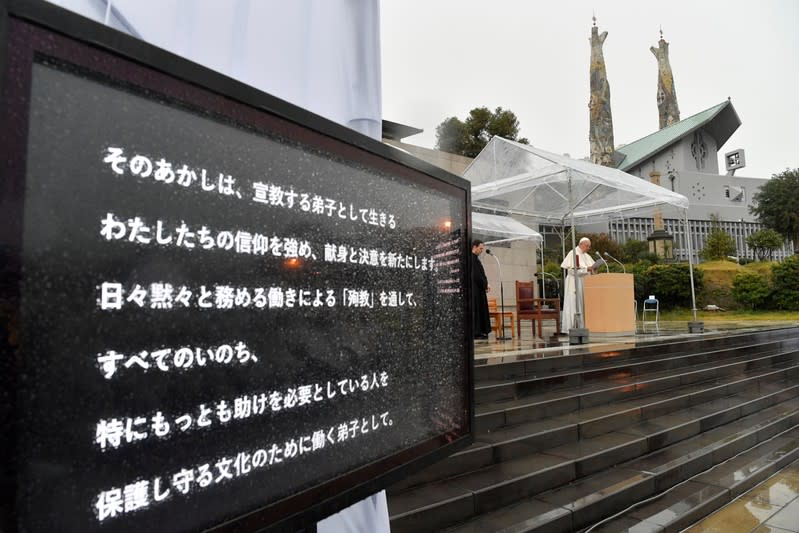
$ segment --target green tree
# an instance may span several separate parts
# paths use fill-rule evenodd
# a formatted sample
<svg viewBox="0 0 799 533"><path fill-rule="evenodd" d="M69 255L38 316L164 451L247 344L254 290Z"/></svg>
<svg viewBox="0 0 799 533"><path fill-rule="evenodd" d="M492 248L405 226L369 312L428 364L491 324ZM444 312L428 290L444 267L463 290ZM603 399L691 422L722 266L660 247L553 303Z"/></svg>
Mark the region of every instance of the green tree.
<svg viewBox="0 0 799 533"><path fill-rule="evenodd" d="M773 175L753 196L754 205L750 207L750 212L758 217L759 221L767 227L775 230L784 236L784 238L792 241L795 251L799 251L799 169L787 169L782 173Z"/></svg>
<svg viewBox="0 0 799 533"><path fill-rule="evenodd" d="M492 137L496 135L525 144L530 144L526 138L519 138L519 122L515 114L511 111L498 107L492 112L488 107L479 107L471 110L468 116L463 122L456 117L449 117L437 126L436 131L437 142L436 148L445 152L454 153L475 158Z"/></svg>
<svg viewBox="0 0 799 533"><path fill-rule="evenodd" d="M711 226L704 248L700 251L699 256L705 260L714 260L725 259L729 256L736 254L736 245L733 237L721 229L718 215L711 215Z"/></svg>
<svg viewBox="0 0 799 533"><path fill-rule="evenodd" d="M762 306L768 299L770 292L768 281L758 273L750 271L739 272L734 278L732 285L732 295L736 302L753 310Z"/></svg>
<svg viewBox="0 0 799 533"><path fill-rule="evenodd" d="M437 149L450 153L460 153L461 147L465 145L466 141L466 137L464 125L457 117L451 117L446 119L436 127Z"/></svg>
<svg viewBox="0 0 799 533"><path fill-rule="evenodd" d="M631 268L628 269L628 272L633 274L634 284L634 297L636 301L640 302L648 296L647 280L648 281L647 271L652 265L651 261L645 260L640 260L632 264Z"/></svg>
<svg viewBox="0 0 799 533"><path fill-rule="evenodd" d="M746 239L747 244L754 252L758 260L771 260L773 252L782 246L784 239L780 233L772 229L768 228L750 234Z"/></svg>
<svg viewBox="0 0 799 533"><path fill-rule="evenodd" d="M691 289L689 265L685 262L665 265L652 265L646 270L644 282L645 295L654 294L660 303L661 308L680 307L691 307ZM703 271L694 268L693 272L695 289L697 293L703 287Z"/></svg>
<svg viewBox="0 0 799 533"><path fill-rule="evenodd" d="M622 256L618 258L624 262L632 263L644 258L649 259L647 255L649 251L647 242L633 239L629 239L622 247Z"/></svg>
<svg viewBox="0 0 799 533"><path fill-rule="evenodd" d="M780 263L773 265L772 272L773 301L777 308L788 310L799 310L799 255L795 255Z"/></svg>

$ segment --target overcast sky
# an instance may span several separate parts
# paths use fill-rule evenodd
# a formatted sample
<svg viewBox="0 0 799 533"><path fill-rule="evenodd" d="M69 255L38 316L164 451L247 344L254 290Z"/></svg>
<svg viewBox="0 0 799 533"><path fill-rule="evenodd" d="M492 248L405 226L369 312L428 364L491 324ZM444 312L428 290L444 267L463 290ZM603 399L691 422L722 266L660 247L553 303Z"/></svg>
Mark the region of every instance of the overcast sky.
<svg viewBox="0 0 799 533"><path fill-rule="evenodd" d="M670 58L682 120L730 98L743 124L721 149L720 154L739 148L745 148L747 167L736 172L740 176L766 178L787 168L799 168L799 0L672 0L659 2L639 0L590 1L472 0L381 0L383 118L424 129L424 133L406 138L405 142L431 148L435 145L435 127L448 116L464 119L473 107L512 109L520 121L520 134L540 148L577 157L588 156L589 44L593 13L600 31L609 32L603 47L609 83L616 147L658 130L657 62L649 48L658 44L660 26L669 45Z"/></svg>

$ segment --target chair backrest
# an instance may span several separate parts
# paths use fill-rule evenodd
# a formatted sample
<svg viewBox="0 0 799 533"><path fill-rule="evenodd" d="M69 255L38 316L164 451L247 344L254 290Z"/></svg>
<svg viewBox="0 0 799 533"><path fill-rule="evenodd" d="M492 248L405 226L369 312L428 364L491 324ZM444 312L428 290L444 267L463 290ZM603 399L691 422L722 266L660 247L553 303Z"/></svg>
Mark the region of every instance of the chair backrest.
<svg viewBox="0 0 799 533"><path fill-rule="evenodd" d="M497 305L497 301L496 297L488 297L487 300L488 300L488 304L489 312L498 312Z"/></svg>
<svg viewBox="0 0 799 533"><path fill-rule="evenodd" d="M534 311L534 291L532 282L524 281L520 281L516 280L516 303L517 311Z"/></svg>

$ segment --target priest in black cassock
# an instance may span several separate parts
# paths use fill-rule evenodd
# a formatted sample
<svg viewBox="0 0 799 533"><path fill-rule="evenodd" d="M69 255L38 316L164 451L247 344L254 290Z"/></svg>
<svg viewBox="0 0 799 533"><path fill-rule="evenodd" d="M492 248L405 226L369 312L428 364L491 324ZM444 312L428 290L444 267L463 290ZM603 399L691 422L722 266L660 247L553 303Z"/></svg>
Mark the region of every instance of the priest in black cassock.
<svg viewBox="0 0 799 533"><path fill-rule="evenodd" d="M473 334L475 339L487 339L491 329L487 297L486 293L490 290L484 268L479 258L480 254L484 251L485 245L482 240L476 239L472 241L472 297L473 319Z"/></svg>

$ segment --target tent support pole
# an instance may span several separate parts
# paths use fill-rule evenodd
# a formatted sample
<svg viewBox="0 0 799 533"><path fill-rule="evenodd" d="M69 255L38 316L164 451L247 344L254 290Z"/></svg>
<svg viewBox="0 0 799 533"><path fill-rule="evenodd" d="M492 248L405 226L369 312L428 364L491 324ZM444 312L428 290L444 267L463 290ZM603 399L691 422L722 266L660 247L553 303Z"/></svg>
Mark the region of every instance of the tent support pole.
<svg viewBox="0 0 799 533"><path fill-rule="evenodd" d="M562 252L561 257L565 258L566 254L565 249L565 240L566 236L565 229L565 218L561 218L561 227L560 238L562 246ZM565 300L565 278L563 274L563 270L561 268L561 286L564 287L564 291L563 300Z"/></svg>
<svg viewBox="0 0 799 533"><path fill-rule="evenodd" d="M691 239L689 235L689 227L688 210L684 208L684 240L688 253L689 273L690 277L692 304L692 314L693 320L688 322L689 333L702 333L704 330L704 322L697 319L697 313L695 291L693 271L693 253L691 243Z"/></svg>
<svg viewBox="0 0 799 533"><path fill-rule="evenodd" d="M545 284L546 286L545 271L544 252L543 239L540 243L536 241L536 245L539 247L541 255L541 270L539 278L541 280L542 298L546 298L546 289Z"/></svg>
<svg viewBox="0 0 799 533"><path fill-rule="evenodd" d="M573 203L572 178L571 171L568 172L568 187L569 207L571 223L571 238L572 268L575 290L575 306L574 323L569 331L569 344L587 344L589 339L589 333L587 328L585 328L583 317L583 299L582 280L578 275L577 264L577 258L574 252L577 246L576 241L576 231L574 215L574 211L575 207ZM564 291L564 300L569 297ZM584 197L580 202L586 198Z"/></svg>

